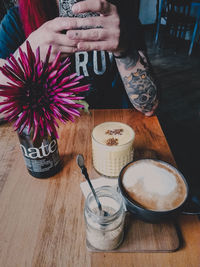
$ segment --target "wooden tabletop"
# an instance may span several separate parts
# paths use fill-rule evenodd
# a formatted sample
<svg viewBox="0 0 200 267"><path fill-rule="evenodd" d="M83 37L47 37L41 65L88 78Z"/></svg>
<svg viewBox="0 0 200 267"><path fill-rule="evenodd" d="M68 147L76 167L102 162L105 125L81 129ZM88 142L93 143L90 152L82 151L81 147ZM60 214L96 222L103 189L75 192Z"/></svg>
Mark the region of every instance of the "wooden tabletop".
<svg viewBox="0 0 200 267"><path fill-rule="evenodd" d="M83 213L84 205L84 198L80 189L80 183L84 180L76 164L76 154L81 153L86 157L86 164L91 177L99 177L92 167L91 150L91 131L94 126L105 121L120 121L131 125L136 133L134 146L136 151L154 150L160 159L175 165L174 159L156 117L148 118L139 113L132 110L95 110L88 114L84 114L74 123L69 123L60 127L59 132L59 149L64 161L64 168L60 173L50 179L36 179L29 175L25 167L17 136L9 124L0 125L0 242L0 267L27 267L31 266L38 267L107 267L166 267L170 266L175 267L200 267L200 222L196 216L180 216L179 222L184 241L183 247L176 252L170 253L89 253L86 248L85 241L85 229Z"/></svg>

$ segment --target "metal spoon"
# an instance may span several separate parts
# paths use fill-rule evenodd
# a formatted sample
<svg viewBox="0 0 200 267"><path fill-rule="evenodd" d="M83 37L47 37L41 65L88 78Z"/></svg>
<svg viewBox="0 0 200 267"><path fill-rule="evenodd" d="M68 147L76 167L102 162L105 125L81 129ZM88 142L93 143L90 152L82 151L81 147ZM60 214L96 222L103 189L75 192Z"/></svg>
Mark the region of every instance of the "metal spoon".
<svg viewBox="0 0 200 267"><path fill-rule="evenodd" d="M79 154L78 154L77 158L76 158L78 166L79 166L82 172L82 173L87 181L91 189L99 209L101 217L102 216L108 216L109 214L105 211L102 210L102 207L100 202L97 196L93 186L89 178L89 176L87 172L87 170L84 164L84 159L83 155Z"/></svg>

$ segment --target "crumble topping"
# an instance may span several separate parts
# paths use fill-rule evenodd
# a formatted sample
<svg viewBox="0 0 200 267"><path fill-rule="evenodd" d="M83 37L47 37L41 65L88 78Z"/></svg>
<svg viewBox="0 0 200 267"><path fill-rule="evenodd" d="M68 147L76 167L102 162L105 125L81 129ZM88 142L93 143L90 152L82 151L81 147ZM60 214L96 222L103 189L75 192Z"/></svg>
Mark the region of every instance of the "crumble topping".
<svg viewBox="0 0 200 267"><path fill-rule="evenodd" d="M110 138L106 140L106 145L109 146L113 146L118 145L118 139L116 138Z"/></svg>
<svg viewBox="0 0 200 267"><path fill-rule="evenodd" d="M108 130L107 129L106 134L111 135L122 135L122 134L124 130L122 129L115 129L113 130Z"/></svg>

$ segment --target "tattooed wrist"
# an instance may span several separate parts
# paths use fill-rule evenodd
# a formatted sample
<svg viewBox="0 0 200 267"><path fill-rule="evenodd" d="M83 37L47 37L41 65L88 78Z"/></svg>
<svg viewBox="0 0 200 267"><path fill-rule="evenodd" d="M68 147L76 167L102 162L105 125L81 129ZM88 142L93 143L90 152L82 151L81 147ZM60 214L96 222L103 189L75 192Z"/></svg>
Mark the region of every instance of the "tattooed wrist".
<svg viewBox="0 0 200 267"><path fill-rule="evenodd" d="M122 63L123 65L125 69L125 70L129 70L131 68L135 67L140 57L139 53L137 52L139 51L134 50L134 51L127 53L128 54L124 57L115 58L117 58L117 63L121 65Z"/></svg>
<svg viewBox="0 0 200 267"><path fill-rule="evenodd" d="M146 113L152 111L157 103L157 89L155 84L148 70L137 69L137 71L135 72L131 72L130 75L126 76L122 78L128 95L130 100L134 107L144 113Z"/></svg>

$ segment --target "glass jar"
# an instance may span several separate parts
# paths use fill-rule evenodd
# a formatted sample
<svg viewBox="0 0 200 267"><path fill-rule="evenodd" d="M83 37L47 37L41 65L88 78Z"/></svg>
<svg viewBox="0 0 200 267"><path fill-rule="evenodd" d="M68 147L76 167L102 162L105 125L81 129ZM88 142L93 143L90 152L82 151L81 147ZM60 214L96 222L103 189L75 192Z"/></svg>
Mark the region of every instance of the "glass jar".
<svg viewBox="0 0 200 267"><path fill-rule="evenodd" d="M85 219L86 227L86 238L87 246L92 249L103 250L101 251L113 250L117 248L121 243L123 239L124 235L124 226L125 212L121 195L112 187L108 186L102 186L95 190L100 202L102 206L102 210L107 212L107 216L103 216L99 210L93 194L92 195L92 191L88 196L85 203L84 215Z"/></svg>

